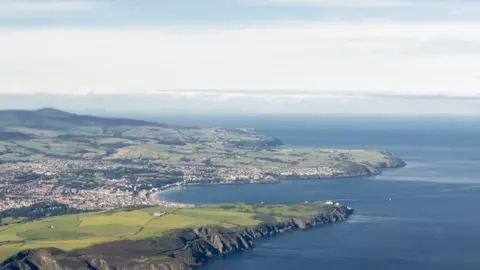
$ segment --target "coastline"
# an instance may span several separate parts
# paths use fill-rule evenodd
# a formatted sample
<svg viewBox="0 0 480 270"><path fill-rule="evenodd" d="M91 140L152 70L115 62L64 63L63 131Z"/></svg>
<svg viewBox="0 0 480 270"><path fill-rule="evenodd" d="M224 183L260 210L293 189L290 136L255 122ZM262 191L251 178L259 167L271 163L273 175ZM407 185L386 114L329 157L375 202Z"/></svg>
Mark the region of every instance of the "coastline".
<svg viewBox="0 0 480 270"><path fill-rule="evenodd" d="M291 217L280 221L266 221L254 226L227 227L209 226L197 226L172 231L161 237L150 237L134 241L124 240L102 243L71 252L55 248L44 248L24 250L10 257L0 264L0 269L84 269L147 269L158 270L162 269L181 270L191 270L203 265L212 257L251 249L255 247L254 241L258 239L297 230L302 230L345 221L354 213L354 209L342 204L324 203L318 202L314 204L324 204L326 208L308 216Z"/></svg>
<svg viewBox="0 0 480 270"><path fill-rule="evenodd" d="M228 182L224 181L203 183L197 182L189 183L181 182L177 185L172 186L150 193L149 199L159 205L169 205L176 204L185 205L184 204L167 201L162 199L161 194L171 192L192 186L206 186L229 185L238 185L253 184L257 185L264 184L275 184L285 180L326 180L350 178L360 178L381 175L385 169L391 169L402 168L408 165L406 162L398 158L396 158L394 163L383 163L372 165L373 170L346 173L342 175L322 176L317 174L311 175L296 175L280 176L276 179L272 181L271 179L267 181L255 180L232 181ZM195 205L186 205L187 207L191 207ZM365 168L369 168L366 165Z"/></svg>

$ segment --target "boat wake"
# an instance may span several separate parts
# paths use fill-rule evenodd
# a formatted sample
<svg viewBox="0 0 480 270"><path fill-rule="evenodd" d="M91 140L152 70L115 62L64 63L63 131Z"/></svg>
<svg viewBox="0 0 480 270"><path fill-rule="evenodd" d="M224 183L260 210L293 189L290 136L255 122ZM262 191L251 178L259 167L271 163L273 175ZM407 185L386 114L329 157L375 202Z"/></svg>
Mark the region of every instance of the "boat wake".
<svg viewBox="0 0 480 270"><path fill-rule="evenodd" d="M422 223L431 222L431 220L424 218L419 218L401 217L397 217L375 216L371 215L353 214L347 221L347 223L352 224L363 224L384 223L388 222L401 223L405 222L412 223Z"/></svg>

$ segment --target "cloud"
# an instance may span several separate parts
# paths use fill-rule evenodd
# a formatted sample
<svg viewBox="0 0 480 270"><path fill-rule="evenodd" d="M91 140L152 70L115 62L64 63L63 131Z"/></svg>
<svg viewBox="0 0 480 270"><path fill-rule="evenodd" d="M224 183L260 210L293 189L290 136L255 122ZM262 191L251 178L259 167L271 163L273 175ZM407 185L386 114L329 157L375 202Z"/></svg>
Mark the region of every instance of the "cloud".
<svg viewBox="0 0 480 270"><path fill-rule="evenodd" d="M210 98L235 99L239 97L264 98L269 99L267 98L277 97L287 99L291 98L296 99L300 99L319 98L325 100L352 99L359 100L377 98L408 99L446 99L450 100L455 99L459 100L468 99L478 99L480 102L480 92L469 95L457 95L454 93L428 93L424 94L420 93L415 93L407 94L403 93L387 92L383 93L379 92L375 92L361 91L363 92L342 90L333 91L323 90L319 91L303 90L256 90L252 89L240 90L230 90L226 89L222 90L192 89L179 89L175 90L164 90L153 92L142 92L145 93L168 96L181 96L195 99L199 97Z"/></svg>
<svg viewBox="0 0 480 270"><path fill-rule="evenodd" d="M367 21L362 22L290 22L261 24L244 27L178 27L74 29L70 28L18 29L0 29L0 92L16 92L87 93L91 91L101 93L193 89L232 90L253 91L258 90L311 91L348 91L352 93L398 94L405 95L444 95L460 97L480 95L477 76L480 69L480 50L471 45L469 51L464 51L465 43L480 43L480 21L391 22L387 21Z"/></svg>
<svg viewBox="0 0 480 270"><path fill-rule="evenodd" d="M407 10L421 15L420 19L441 14L452 16L458 18L462 15L474 15L480 13L480 2L476 1L462 0L439 0L435 1L431 0L340 0L254 0L245 0L254 5L281 6L299 6L308 7L331 8L338 8L348 12L350 10L354 11L358 14L367 9L382 9L382 11L390 12L396 13L403 12L402 17L407 18L413 14L404 13Z"/></svg>
<svg viewBox="0 0 480 270"><path fill-rule="evenodd" d="M333 7L356 8L372 8L379 7L377 8L394 7L410 7L423 8L430 7L428 8L463 7L480 7L480 5L472 1L452 0L439 0L435 1L429 0L250 0L251 3L264 4L278 4L282 5L286 4L293 5L307 5L312 6Z"/></svg>
<svg viewBox="0 0 480 270"><path fill-rule="evenodd" d="M0 0L0 13L15 12L20 12L24 11L33 12L58 11L86 10L92 9L104 4L103 0Z"/></svg>
<svg viewBox="0 0 480 270"><path fill-rule="evenodd" d="M332 7L397 7L412 6L419 1L399 0L344 0L340 1L336 0L252 0L256 3L275 4L285 4L308 5L314 5Z"/></svg>

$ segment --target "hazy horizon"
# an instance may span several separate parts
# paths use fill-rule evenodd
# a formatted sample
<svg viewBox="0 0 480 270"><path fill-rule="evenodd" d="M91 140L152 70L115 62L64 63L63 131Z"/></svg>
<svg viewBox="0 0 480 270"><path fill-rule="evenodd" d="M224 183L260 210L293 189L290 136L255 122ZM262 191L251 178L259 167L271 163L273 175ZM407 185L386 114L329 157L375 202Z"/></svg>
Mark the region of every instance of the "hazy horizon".
<svg viewBox="0 0 480 270"><path fill-rule="evenodd" d="M480 116L480 98L455 98L438 96L434 97L420 97L385 95L351 95L325 94L307 95L291 91L282 95L225 93L215 95L198 92L171 94L124 94L78 95L56 94L0 94L0 109L35 109L50 107L78 113L107 114L118 114L133 113L151 115L210 115L214 114L229 115L363 115L438 116Z"/></svg>
<svg viewBox="0 0 480 270"><path fill-rule="evenodd" d="M180 1L146 0L141 2L104 0L0 0L0 41L0 108L29 108L49 106L75 110L97 109L176 113L184 111L206 113L232 112L274 114L343 114L480 115L480 3L469 0L341 0L214 0L208 1L186 0Z"/></svg>

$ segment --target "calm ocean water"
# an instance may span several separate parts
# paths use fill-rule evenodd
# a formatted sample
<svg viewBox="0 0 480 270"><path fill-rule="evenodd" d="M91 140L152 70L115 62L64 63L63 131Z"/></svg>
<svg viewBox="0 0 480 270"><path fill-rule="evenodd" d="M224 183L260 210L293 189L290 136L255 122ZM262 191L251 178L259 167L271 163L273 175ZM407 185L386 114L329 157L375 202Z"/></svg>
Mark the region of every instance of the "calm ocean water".
<svg viewBox="0 0 480 270"><path fill-rule="evenodd" d="M410 165L406 168L385 171L381 176L353 179L284 181L279 184L193 187L163 194L168 200L198 204L242 201L253 202L285 203L309 200L338 200L356 209L355 215L345 223L289 233L257 241L255 249L212 259L200 269L216 270L225 269L387 269L436 269L480 269L480 215L478 209L480 205L480 121L474 118L368 118L364 117L348 118L280 117L240 117L227 119L226 118L168 118L159 120L187 124L195 124L231 126L253 126L264 132L279 137L290 146L312 147L372 148L388 150L405 159Z"/></svg>

